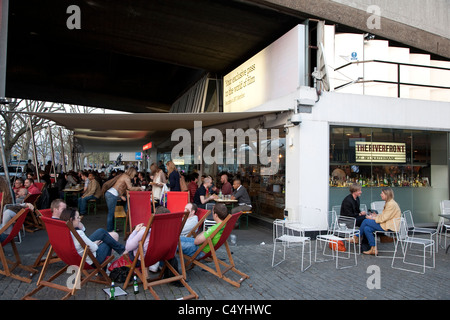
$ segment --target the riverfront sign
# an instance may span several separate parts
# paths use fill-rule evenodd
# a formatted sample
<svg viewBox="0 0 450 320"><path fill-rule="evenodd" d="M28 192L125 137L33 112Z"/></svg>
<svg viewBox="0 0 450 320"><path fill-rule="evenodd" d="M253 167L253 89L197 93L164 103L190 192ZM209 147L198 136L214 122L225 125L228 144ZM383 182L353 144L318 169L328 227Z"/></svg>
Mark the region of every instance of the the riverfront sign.
<svg viewBox="0 0 450 320"><path fill-rule="evenodd" d="M402 163L406 163L406 147L405 143L372 142L355 141L355 150L356 162L367 162Z"/></svg>

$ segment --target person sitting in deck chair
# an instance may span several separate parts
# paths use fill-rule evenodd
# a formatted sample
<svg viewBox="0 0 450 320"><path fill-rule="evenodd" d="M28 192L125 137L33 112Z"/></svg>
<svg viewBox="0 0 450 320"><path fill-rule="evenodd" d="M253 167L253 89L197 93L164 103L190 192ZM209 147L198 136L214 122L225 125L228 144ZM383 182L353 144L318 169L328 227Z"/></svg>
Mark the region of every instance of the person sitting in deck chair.
<svg viewBox="0 0 450 320"><path fill-rule="evenodd" d="M217 228L224 219L228 216L228 212L226 206L221 203L217 203L214 207L213 214L213 218L216 224L212 226L194 238L180 237L181 245L183 253L191 257L206 240ZM214 237L212 240L213 245L216 245L220 238L222 234L224 226ZM197 257L197 260L201 258L210 251L209 245L207 245Z"/></svg>

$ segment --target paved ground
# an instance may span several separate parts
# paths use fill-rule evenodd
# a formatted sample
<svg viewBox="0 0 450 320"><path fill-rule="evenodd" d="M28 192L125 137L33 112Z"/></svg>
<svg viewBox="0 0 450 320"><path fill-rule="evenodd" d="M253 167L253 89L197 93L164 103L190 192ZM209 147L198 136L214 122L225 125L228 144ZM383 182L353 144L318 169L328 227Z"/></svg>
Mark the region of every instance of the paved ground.
<svg viewBox="0 0 450 320"><path fill-rule="evenodd" d="M251 223L248 230L234 230L233 232L237 237L237 245L231 247L237 268L250 276L239 289L196 267L188 272L188 282L197 293L202 301L222 301L219 313L227 313L223 310L224 300L243 300L266 304L274 300L334 300L338 299L353 300L445 300L450 299L450 253L446 255L444 249L440 248L436 258L436 269L426 269L426 274L416 274L391 268L391 259L361 255L357 256L357 266L345 269L336 270L334 261L322 262L313 262L311 267L302 273L299 266L300 260L299 250L293 247L288 250L287 260L274 268L271 265L273 246L271 229ZM35 274L31 285L0 275L0 300L18 300L35 287L39 274ZM47 239L45 231L38 231L34 233L27 233L22 242L18 247L24 264L31 264ZM103 285L90 283L76 294L71 300L107 300L107 296L103 291ZM97 228L106 226L106 213L99 213L83 218L89 234ZM170 285L165 285L159 289L162 299L173 300L179 298L185 291ZM150 293L142 291L135 296L131 287L127 288L128 295L120 297L117 300L154 300ZM59 299L60 292L44 290L36 296L45 300ZM225 258L225 249L219 251L220 258ZM51 265L50 271L56 269L61 263ZM9 245L6 251L10 255ZM312 245L314 251L315 240ZM184 309L179 312L188 312Z"/></svg>

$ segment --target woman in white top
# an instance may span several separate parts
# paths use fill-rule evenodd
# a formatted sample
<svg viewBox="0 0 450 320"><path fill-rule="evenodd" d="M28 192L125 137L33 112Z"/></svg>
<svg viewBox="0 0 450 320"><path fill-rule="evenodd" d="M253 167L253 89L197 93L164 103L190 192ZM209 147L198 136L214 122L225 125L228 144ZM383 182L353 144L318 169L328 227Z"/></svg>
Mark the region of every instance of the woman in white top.
<svg viewBox="0 0 450 320"><path fill-rule="evenodd" d="M104 229L97 229L89 238L80 228L80 216L78 210L75 208L66 208L61 214L60 219L64 221L70 221L80 236L89 248L100 264L109 256L110 256L113 248L121 256L125 251L125 246L118 242L118 234L114 232L109 233ZM74 236L72 235L75 247L81 257L83 255L84 249ZM92 266L93 261L88 256L85 261Z"/></svg>
<svg viewBox="0 0 450 320"><path fill-rule="evenodd" d="M151 170L151 174L153 177L153 181L151 182L152 188L152 192L154 200L159 204L159 202L161 198L162 187L167 183L166 177L163 171L154 163L153 162L150 168Z"/></svg>

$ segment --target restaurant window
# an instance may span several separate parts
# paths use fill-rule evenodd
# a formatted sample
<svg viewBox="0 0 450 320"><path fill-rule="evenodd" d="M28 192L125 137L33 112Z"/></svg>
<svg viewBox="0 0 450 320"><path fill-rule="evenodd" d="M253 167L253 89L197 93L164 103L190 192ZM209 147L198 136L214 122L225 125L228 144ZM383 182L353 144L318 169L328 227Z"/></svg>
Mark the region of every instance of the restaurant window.
<svg viewBox="0 0 450 320"><path fill-rule="evenodd" d="M415 222L424 223L437 222L439 210L439 202L449 197L448 180L448 134L444 132L394 129L332 126L330 130L330 170L329 175L330 197L330 207L334 205L340 205L344 197L349 193L348 188L352 183L359 183L362 187L361 203L366 204L370 208L370 202L381 200L380 196L381 188L388 186L394 189L395 199L399 204L402 211L411 210L413 214Z"/></svg>

